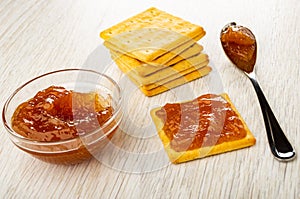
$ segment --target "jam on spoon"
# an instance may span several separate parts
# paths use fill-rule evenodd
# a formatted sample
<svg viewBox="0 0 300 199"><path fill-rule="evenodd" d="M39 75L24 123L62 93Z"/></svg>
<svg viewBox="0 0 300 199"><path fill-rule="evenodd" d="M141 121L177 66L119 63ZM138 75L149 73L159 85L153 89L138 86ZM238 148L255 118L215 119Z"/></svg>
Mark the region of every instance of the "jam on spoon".
<svg viewBox="0 0 300 199"><path fill-rule="evenodd" d="M221 43L224 50L226 54L233 64L243 71L251 81L254 87L258 97L263 115L264 120L268 139L271 150L276 159L283 161L287 161L291 160L295 158L296 154L294 149L284 134L266 99L259 85L254 72L254 67L256 60L257 49L257 45L255 37L253 33L247 28L242 26L237 25L233 22L226 25L222 30L220 36Z"/></svg>

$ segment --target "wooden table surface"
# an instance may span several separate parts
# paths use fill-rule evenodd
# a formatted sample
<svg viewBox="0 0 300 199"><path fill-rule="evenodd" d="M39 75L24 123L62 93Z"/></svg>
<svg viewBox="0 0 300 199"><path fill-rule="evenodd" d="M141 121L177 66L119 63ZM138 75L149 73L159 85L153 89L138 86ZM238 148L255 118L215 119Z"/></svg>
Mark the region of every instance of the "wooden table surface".
<svg viewBox="0 0 300 199"><path fill-rule="evenodd" d="M223 83L223 90L227 92L257 139L256 146L177 165L166 164L156 168L140 170L117 168L95 159L73 166L54 165L37 160L21 151L12 144L3 125L0 125L0 198L181 198L300 198L300 158L288 163L279 162L273 158L268 145L262 116L256 95L250 81L237 69L233 67L224 54L219 41L220 30L228 22L235 21L250 28L258 39L258 57L256 67L257 76L272 108L287 136L298 152L300 152L299 104L300 94L299 90L300 84L300 2L296 0L283 0L221 1L214 0L206 1L142 0L104 1L54 0L50 1L28 0L0 0L0 106L3 107L5 100L17 87L36 76L50 71L67 68L89 68L103 72L105 67L100 53L98 67L96 62L97 52L103 41L98 36L100 31L126 18L153 6L205 27L207 34L200 42L210 57L211 64ZM124 120L137 119L136 124L142 124L141 118L148 117L148 108L136 110L135 103L147 103L148 98L137 91L124 92L134 98L127 104L125 114L132 114ZM149 127L150 142L137 136L135 140L124 144L129 153L152 153L153 147L147 148L152 139L160 151L162 147L154 129ZM204 92L203 84L209 80L211 75L188 84L198 94ZM166 103L168 92L152 99L158 99L160 103ZM112 74L119 74L118 67L111 65ZM151 120L147 120L140 132L146 130L145 125L152 126Z"/></svg>

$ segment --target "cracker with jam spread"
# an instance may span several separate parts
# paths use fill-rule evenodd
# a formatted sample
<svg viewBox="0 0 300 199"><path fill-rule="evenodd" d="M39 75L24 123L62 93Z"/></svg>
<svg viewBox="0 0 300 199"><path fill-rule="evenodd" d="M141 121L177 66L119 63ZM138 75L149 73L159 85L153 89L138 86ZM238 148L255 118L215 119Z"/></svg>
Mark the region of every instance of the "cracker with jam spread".
<svg viewBox="0 0 300 199"><path fill-rule="evenodd" d="M174 163L180 163L208 156L226 152L251 146L255 144L256 140L248 128L245 122L230 100L227 94L218 95L212 94L205 94L193 100L180 103L167 104L162 107L156 108L151 111L151 115L156 127L157 131L171 162Z"/></svg>

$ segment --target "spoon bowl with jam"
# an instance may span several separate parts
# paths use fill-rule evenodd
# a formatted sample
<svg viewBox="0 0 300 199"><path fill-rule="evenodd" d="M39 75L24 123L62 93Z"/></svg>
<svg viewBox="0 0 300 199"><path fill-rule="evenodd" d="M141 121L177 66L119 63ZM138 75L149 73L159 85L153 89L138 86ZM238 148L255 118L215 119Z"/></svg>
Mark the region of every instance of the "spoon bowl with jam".
<svg viewBox="0 0 300 199"><path fill-rule="evenodd" d="M269 143L270 148L275 158L281 161L286 161L293 160L296 155L295 151L282 130L264 95L262 90L260 87L255 75L254 68L256 62L257 50L257 44L256 39L254 35L248 28L238 25L234 22L233 22L226 25L221 31L220 38L222 46L224 51L227 56L235 66L242 70L251 81L255 89L261 108L264 120L267 136Z"/></svg>

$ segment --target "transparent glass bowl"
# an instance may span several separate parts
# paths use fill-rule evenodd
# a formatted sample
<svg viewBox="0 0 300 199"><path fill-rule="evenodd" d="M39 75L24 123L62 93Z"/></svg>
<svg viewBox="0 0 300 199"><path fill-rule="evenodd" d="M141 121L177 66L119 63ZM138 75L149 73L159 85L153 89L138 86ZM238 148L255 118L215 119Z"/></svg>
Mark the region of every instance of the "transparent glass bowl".
<svg viewBox="0 0 300 199"><path fill-rule="evenodd" d="M82 69L67 69L52 72L39 76L29 81L20 87L9 97L4 106L2 115L3 123L9 134L11 141L19 148L35 157L47 162L61 164L75 164L91 158L96 154L101 151L114 135L123 116L121 105L122 98L120 88L114 80L103 74L94 71ZM103 98L110 98L113 109L113 116L108 121L92 132L86 132L85 134L72 139L57 141L38 141L26 138L14 131L11 125L11 119L16 108L22 103L34 97L37 92L45 89L51 86L62 86L69 90L71 90L84 93L95 92L99 93Z"/></svg>

